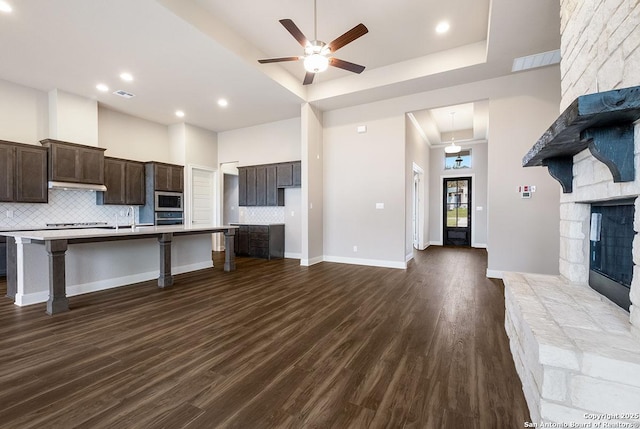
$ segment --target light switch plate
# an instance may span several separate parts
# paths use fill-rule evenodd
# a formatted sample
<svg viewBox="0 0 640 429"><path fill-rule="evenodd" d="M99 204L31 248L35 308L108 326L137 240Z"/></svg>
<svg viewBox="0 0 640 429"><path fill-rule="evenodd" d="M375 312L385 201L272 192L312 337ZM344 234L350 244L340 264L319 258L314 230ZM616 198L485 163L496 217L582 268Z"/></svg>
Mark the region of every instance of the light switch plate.
<svg viewBox="0 0 640 429"><path fill-rule="evenodd" d="M376 203L376 209L384 209L384 203Z"/></svg>

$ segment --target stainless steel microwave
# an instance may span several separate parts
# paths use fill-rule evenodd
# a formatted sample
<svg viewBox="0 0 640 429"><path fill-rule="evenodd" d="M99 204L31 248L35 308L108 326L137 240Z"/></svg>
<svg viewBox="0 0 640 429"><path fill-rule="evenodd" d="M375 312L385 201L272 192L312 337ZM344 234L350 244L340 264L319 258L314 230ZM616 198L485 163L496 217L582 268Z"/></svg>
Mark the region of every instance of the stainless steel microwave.
<svg viewBox="0 0 640 429"><path fill-rule="evenodd" d="M183 211L183 194L176 192L167 192L155 191L155 211Z"/></svg>

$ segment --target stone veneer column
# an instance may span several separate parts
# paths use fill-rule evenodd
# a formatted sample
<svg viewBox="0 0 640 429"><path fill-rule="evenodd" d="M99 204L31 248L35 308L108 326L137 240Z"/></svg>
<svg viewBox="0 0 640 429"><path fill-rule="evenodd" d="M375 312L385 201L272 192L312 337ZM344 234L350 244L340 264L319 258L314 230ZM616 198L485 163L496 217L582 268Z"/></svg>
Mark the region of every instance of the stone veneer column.
<svg viewBox="0 0 640 429"><path fill-rule="evenodd" d="M589 256L588 235L589 231L584 231L590 222L590 205L586 204L570 202L565 202L560 205L560 255L559 270L561 275L570 281L576 283L588 283L589 269Z"/></svg>
<svg viewBox="0 0 640 429"><path fill-rule="evenodd" d="M562 59L561 63L562 91L561 112L578 96L586 94L640 85L640 35L640 0L560 0L561 8L561 45Z"/></svg>

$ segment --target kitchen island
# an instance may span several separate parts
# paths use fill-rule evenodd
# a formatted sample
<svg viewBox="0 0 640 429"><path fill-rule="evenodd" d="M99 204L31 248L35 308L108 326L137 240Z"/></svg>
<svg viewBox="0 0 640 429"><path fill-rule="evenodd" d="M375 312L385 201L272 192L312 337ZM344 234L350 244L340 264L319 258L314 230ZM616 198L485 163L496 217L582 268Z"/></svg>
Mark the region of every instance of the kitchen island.
<svg viewBox="0 0 640 429"><path fill-rule="evenodd" d="M173 226L154 226L119 228L115 229L102 228L1 232L0 235L7 236L7 294L18 306L47 301L47 314L53 314L70 310L67 295L75 295L157 278L159 287L163 288L173 284L173 273L186 272L213 266L211 258L211 233L221 233L225 235L225 256L224 271L235 270L234 237L237 226L204 226L190 227L177 225Z"/></svg>

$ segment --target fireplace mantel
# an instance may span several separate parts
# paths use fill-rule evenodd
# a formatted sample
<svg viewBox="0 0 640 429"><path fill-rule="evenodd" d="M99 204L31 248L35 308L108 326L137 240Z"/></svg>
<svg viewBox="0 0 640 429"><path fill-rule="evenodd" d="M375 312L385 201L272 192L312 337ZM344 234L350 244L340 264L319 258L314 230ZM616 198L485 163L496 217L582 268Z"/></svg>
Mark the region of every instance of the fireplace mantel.
<svg viewBox="0 0 640 429"><path fill-rule="evenodd" d="M640 86L580 96L562 113L523 158L523 166L547 166L551 175L560 182L564 193L572 193L573 167L573 156L588 147L595 158L607 165L612 174L614 182L627 182L635 180L634 153L634 122L640 118Z"/></svg>

